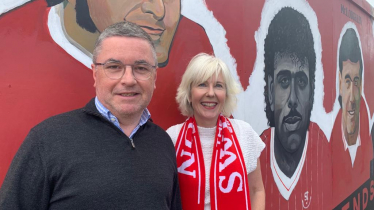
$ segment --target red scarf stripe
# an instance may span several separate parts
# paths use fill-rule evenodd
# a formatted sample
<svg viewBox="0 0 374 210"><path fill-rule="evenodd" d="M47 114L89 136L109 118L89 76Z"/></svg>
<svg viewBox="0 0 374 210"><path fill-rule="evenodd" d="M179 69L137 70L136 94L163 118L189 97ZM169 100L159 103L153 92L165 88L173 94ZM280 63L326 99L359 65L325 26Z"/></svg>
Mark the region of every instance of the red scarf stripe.
<svg viewBox="0 0 374 210"><path fill-rule="evenodd" d="M217 126L213 149L212 164L210 168L211 204L212 210L223 209L245 209L250 210L250 202L247 175L243 156L237 138L229 120L221 115L217 119ZM183 125L178 137L176 145L178 174L180 185L183 209L187 210L192 209L204 210L205 184L205 171L204 160L196 122L194 118L189 118Z"/></svg>
<svg viewBox="0 0 374 210"><path fill-rule="evenodd" d="M198 181L199 181L198 190L197 203L200 204L201 204L201 197L203 197L203 201L204 203L205 189L204 191L205 185L203 189L201 186L201 173L200 160L201 159L197 158L197 161L199 173L197 174L199 174ZM198 145L196 142L197 142L195 137L194 136L195 142L195 147L197 152L197 156L200 156L199 152L200 152L198 148L197 149ZM201 154L202 156L202 152L201 150Z"/></svg>
<svg viewBox="0 0 374 210"><path fill-rule="evenodd" d="M244 158L241 151L240 146L240 145L236 143L240 142L238 141L236 135L232 135L232 139L237 139L234 142L235 148L237 152L237 154L240 156L239 160L243 170L243 174L245 174L246 175L242 178L245 180L244 183L248 183L248 180L246 168L245 164L243 164L242 160L244 160ZM249 197L250 197L248 192L247 191L247 187L244 188L245 192L245 197L247 198L248 196L248 199L246 199L246 208L247 210L251 209L248 207L250 206L248 202L250 200ZM237 149L239 148L240 150Z"/></svg>

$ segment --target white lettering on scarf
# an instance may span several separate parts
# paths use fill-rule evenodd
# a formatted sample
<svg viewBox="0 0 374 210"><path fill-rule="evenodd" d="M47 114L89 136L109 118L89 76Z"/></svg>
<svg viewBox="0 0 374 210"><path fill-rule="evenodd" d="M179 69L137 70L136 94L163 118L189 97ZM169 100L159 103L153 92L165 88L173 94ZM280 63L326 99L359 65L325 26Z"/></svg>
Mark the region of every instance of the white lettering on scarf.
<svg viewBox="0 0 374 210"><path fill-rule="evenodd" d="M224 176L220 176L219 179L219 186L220 190L224 193L228 193L231 192L232 189L234 184L235 178L238 177L240 181L239 188L238 186L237 192L243 191L243 182L241 174L238 173L238 172L234 172L230 175L227 186L225 189L222 185L222 182L227 178Z"/></svg>
<svg viewBox="0 0 374 210"><path fill-rule="evenodd" d="M222 162L223 157L227 155L229 155L229 157L225 159L223 163L219 161L219 172L221 172L228 166L236 160L237 156L233 153L227 150L232 146L232 143L231 139L227 138L222 139L224 143L224 147L223 151L221 148L220 156L219 158ZM240 173L236 172L232 172L230 176L226 188L222 186L223 181L226 179L226 176L219 176L219 189L224 193L230 193L233 187L235 179L237 176L239 178L240 182L237 192L243 191L243 179ZM223 123L223 128L227 127L227 123ZM219 142L218 140L217 143Z"/></svg>
<svg viewBox="0 0 374 210"><path fill-rule="evenodd" d="M219 172L223 172L221 171L223 170L233 162L235 161L237 157L236 156L235 154L229 151L226 151L232 146L232 142L231 139L227 138L224 138L223 141L227 143L224 144L224 150L221 149L220 155L219 159L222 160L223 157L227 155L231 156L227 158L224 162L224 163L219 162Z"/></svg>
<svg viewBox="0 0 374 210"><path fill-rule="evenodd" d="M195 170L191 171L186 170L186 168L190 167L195 161L195 158L193 152L192 154L192 150L190 151L186 151L182 149L181 153L181 157L182 157L186 155L190 157L191 158L187 160L182 163L180 167L178 167L178 172L183 174L191 176L194 178L196 178L196 172ZM192 145L192 141L191 139L187 139L183 142L185 142L185 146L187 146L190 150ZM195 130L192 122L188 126L187 130L190 129L192 129L192 133L195 133Z"/></svg>

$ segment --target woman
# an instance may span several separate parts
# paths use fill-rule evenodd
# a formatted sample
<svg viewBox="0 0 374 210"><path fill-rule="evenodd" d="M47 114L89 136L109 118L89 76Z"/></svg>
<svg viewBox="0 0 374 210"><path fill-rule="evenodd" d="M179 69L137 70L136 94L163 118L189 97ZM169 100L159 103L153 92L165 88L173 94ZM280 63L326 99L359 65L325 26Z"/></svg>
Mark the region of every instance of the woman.
<svg viewBox="0 0 374 210"><path fill-rule="evenodd" d="M195 56L190 62L183 76L176 98L182 114L188 117L185 123L171 126L167 131L175 144L179 179L183 210L196 209L252 209L265 209L265 194L261 175L260 164L258 158L265 145L249 124L243 121L228 118L236 105L236 95L240 90L238 85L232 77L226 64L216 57L202 53Z"/></svg>

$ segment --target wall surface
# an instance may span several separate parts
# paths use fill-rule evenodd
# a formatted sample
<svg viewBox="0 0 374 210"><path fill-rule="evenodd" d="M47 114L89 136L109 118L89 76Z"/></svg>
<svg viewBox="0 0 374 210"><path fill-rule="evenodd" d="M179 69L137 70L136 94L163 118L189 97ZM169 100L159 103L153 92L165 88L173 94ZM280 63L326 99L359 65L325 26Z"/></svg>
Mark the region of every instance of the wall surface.
<svg viewBox="0 0 374 210"><path fill-rule="evenodd" d="M185 118L179 113L175 99L176 90L189 60L199 52L212 53L226 62L235 78L241 85L243 90L238 96L238 105L232 117L249 122L267 145L260 158L263 179L266 192L266 209L374 209L373 127L374 114L374 33L373 8L364 0L258 0L254 1L242 0L231 1L223 0L176 0L160 1L147 11L151 18L141 18L144 10L135 9L142 5L138 0L118 1L103 1L97 6L95 2L87 5L86 1L7 0L0 2L0 117L0 186L3 181L12 159L31 128L48 117L84 106L95 95L91 67L91 55L95 39L106 26L124 19L145 26L150 34L161 31L151 36L155 41L159 65L156 87L149 109L155 122L165 129L175 124L183 122Z"/></svg>

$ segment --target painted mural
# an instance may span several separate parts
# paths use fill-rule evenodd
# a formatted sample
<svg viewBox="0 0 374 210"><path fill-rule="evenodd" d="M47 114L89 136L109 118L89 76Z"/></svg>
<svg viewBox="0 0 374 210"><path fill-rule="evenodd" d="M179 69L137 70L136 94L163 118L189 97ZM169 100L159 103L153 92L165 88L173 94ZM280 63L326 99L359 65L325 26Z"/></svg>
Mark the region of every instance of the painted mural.
<svg viewBox="0 0 374 210"><path fill-rule="evenodd" d="M2 120L0 124L0 186L15 153L30 129L47 117L84 106L94 95L93 81L91 69L93 48L96 39L102 30L113 23L126 20L140 25L151 37L155 43L159 65L155 91L149 108L153 121L165 129L186 119L179 113L175 99L176 90L189 60L200 52L215 54L227 63L236 80L242 85L242 91L238 96L238 105L232 117L248 121L267 145L260 158L262 175L266 192L266 209L374 209L374 162L373 158L374 126L374 38L374 9L364 0L258 0L254 1L240 0L234 2L225 0L68 0L1 0L0 5L0 103Z"/></svg>
<svg viewBox="0 0 374 210"><path fill-rule="evenodd" d="M314 39L309 22L303 14L291 7L284 7L279 10L271 21L264 42L264 76L265 84L264 91L266 116L270 127L263 132L261 136L267 148L261 156L262 173L265 177L264 184L267 192L277 188L279 193L266 194L267 206L273 209L280 209L288 203L294 203L299 207L315 209L330 209L329 201L331 197L331 161L324 161L330 158L329 144L325 136L317 124L310 121L310 116L313 106L316 64L316 55L314 47ZM325 163L320 165L316 163Z"/></svg>
<svg viewBox="0 0 374 210"><path fill-rule="evenodd" d="M365 125L369 124L365 102L362 97L362 84L364 81L363 75L364 67L359 36L354 23L349 22L343 27L339 43L340 43L337 56L338 64L337 80L339 93L338 100L341 107L336 118L332 132L332 136L335 138L332 142L332 162L337 164L333 164L333 191L341 192L333 195L333 204L339 204L341 200L349 196L351 192L360 187L363 180L368 180L370 176L370 162L373 158L373 148L372 141L370 137L370 127Z"/></svg>

